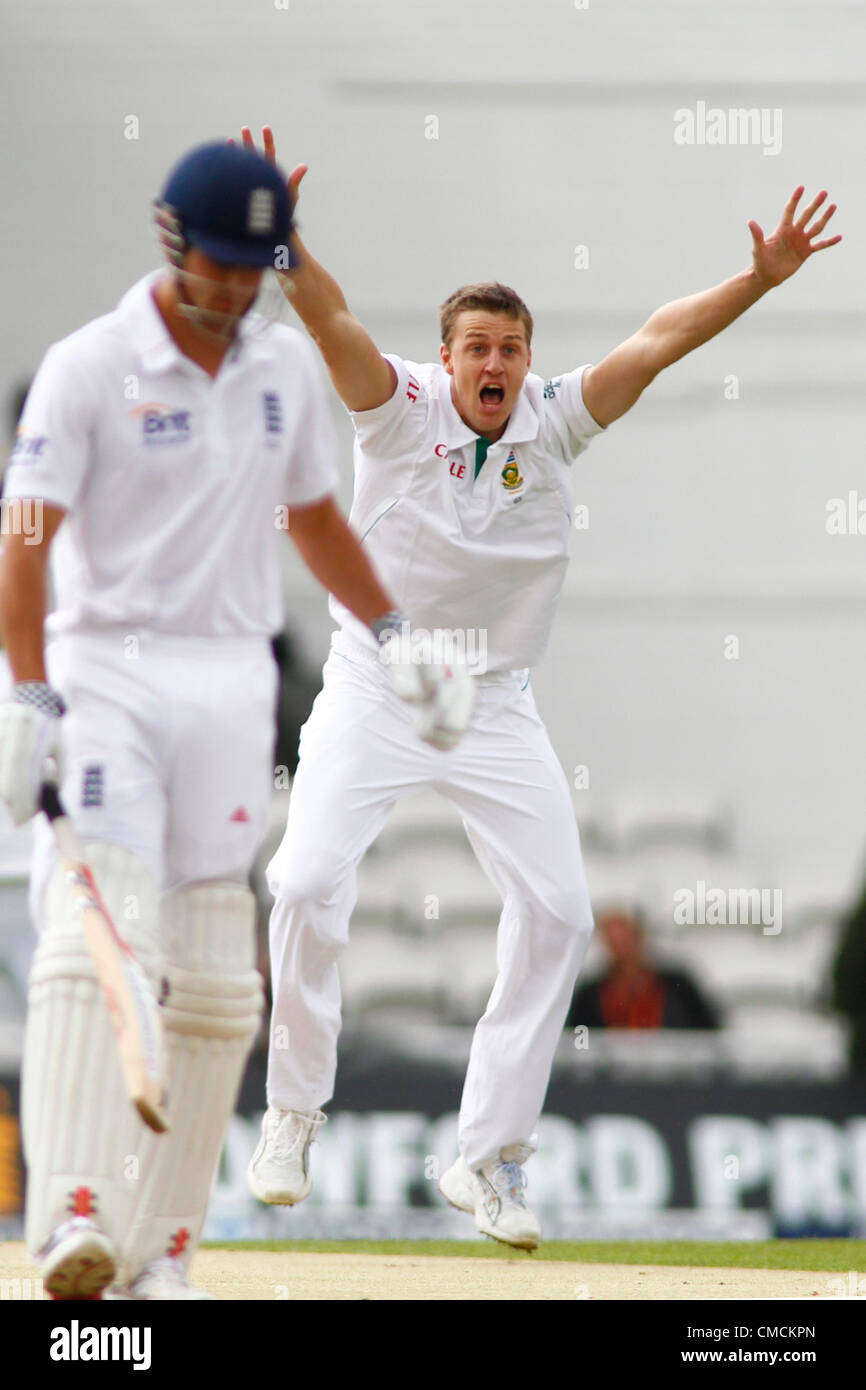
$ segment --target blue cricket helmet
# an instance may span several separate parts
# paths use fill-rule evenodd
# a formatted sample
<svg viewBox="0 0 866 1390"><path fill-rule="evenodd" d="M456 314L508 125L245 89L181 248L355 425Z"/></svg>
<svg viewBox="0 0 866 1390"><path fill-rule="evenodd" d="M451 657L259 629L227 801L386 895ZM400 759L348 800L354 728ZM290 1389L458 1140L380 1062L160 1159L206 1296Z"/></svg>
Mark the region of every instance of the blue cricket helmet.
<svg viewBox="0 0 866 1390"><path fill-rule="evenodd" d="M193 149L180 160L166 181L156 207L173 222L178 252L187 244L195 247L222 264L263 268L273 267L279 254L282 268L289 268L296 263L288 247L293 226L286 178L275 164L253 150L223 142L213 142Z"/></svg>

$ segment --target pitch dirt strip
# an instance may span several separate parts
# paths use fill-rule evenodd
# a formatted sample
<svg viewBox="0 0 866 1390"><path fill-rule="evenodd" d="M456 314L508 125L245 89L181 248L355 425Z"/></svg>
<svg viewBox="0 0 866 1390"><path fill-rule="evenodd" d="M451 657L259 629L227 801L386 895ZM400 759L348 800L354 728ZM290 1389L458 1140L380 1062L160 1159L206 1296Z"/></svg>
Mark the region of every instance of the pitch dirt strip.
<svg viewBox="0 0 866 1390"><path fill-rule="evenodd" d="M782 1270L693 1269L686 1267L585 1264L546 1261L530 1256L525 1261L440 1257L202 1250L195 1256L192 1279L220 1299L347 1300L508 1300L523 1301L728 1299L827 1296L831 1274Z"/></svg>
<svg viewBox="0 0 866 1390"><path fill-rule="evenodd" d="M397 1301L509 1300L518 1301L631 1300L703 1300L830 1297L837 1276L830 1272L555 1262L532 1257L520 1261L438 1256L272 1252L207 1249L197 1252L191 1273L194 1282L219 1299L255 1301L354 1300ZM9 1298L7 1280L33 1281L37 1274L22 1244L0 1244L0 1286ZM32 1284L22 1284L23 1297L31 1296Z"/></svg>

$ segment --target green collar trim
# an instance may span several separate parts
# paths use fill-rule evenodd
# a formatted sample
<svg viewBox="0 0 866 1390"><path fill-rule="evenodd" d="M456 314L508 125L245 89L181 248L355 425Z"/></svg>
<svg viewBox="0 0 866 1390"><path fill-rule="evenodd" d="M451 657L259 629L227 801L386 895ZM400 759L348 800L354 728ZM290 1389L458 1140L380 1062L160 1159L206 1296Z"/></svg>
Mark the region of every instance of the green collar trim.
<svg viewBox="0 0 866 1390"><path fill-rule="evenodd" d="M476 438L475 455L475 470L474 477L477 478L484 463L491 445L490 441L483 437Z"/></svg>

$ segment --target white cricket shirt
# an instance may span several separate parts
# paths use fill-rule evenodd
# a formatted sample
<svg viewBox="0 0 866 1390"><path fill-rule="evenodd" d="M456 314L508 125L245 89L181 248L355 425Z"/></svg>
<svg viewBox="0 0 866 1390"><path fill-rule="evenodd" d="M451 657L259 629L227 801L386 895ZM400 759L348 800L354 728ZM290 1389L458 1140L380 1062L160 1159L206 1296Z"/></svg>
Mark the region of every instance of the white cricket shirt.
<svg viewBox="0 0 866 1390"><path fill-rule="evenodd" d="M584 367L547 381L529 373L500 440L491 445L476 479L476 433L462 420L451 399L451 378L439 363L419 365L386 353L398 376L393 397L373 410L351 413L355 429L355 487L350 519L401 611L419 628L465 631L467 658L486 649L486 670L513 670L533 666L544 652L567 568L573 509L570 466L601 428L584 405L581 388ZM356 639L371 643L372 635L332 596L331 613Z"/></svg>
<svg viewBox="0 0 866 1390"><path fill-rule="evenodd" d="M153 300L150 290L164 272L156 271L133 286L114 310L49 348L31 387L3 487L5 497L41 499L68 511L51 546L57 609L47 621L50 631L91 630L122 624L168 633L208 636L270 634L283 627L283 605L278 546L286 544L284 508L311 503L333 493L337 482L333 432L313 348L297 330L248 315L215 380L178 350Z"/></svg>

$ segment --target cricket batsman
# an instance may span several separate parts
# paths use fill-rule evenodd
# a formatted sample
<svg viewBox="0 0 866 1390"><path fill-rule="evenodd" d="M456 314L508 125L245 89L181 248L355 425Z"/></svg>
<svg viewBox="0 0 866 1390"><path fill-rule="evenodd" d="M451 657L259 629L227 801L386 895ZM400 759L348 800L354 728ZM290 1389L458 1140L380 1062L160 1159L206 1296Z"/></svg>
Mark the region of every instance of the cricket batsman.
<svg viewBox="0 0 866 1390"><path fill-rule="evenodd" d="M529 672L545 651L567 565L572 516L571 469L595 436L628 411L660 372L719 333L816 253L841 238L819 239L835 208L821 191L800 211L803 187L795 189L772 236L751 221L752 263L719 286L665 305L597 365L585 365L546 381L531 373L533 316L516 292L498 283L473 284L453 292L442 306L440 361L420 364L381 352L349 309L337 283L294 235L291 303L315 340L355 427L355 491L350 517L399 607L425 629L486 634L487 667L476 675L476 700L468 731L458 746L443 751L414 740L407 712L389 691L373 636L334 595L330 607L338 627L324 671L324 687L302 732L286 832L267 874L275 900L269 925L274 999L264 1131L248 1172L252 1190L263 1202L295 1204L310 1192L309 1148L334 1085L340 1016L337 966L356 896L356 868L399 796L431 786L456 804L477 857L502 896L495 985L472 1042L459 1120L459 1159L442 1177L439 1188L451 1204L473 1215L478 1230L510 1245L531 1249L540 1243L540 1224L526 1203L524 1164L537 1146L536 1127L576 979L593 926L569 786L534 704ZM295 196L307 166L298 166L289 183ZM273 134L263 130L265 154L274 158Z"/></svg>
<svg viewBox="0 0 866 1390"><path fill-rule="evenodd" d="M144 1300L205 1298L188 1280L227 1123L262 1009L261 979L254 967L254 905L247 874L267 826L272 790L276 671L269 640L283 625L278 547L286 528L310 570L366 626L381 632L395 603L335 505L334 442L313 350L300 332L251 313L263 274L290 245L292 222L287 182L271 159L220 141L196 148L180 160L163 187L156 220L169 265L139 280L113 310L50 348L33 382L4 484L7 540L0 568L0 617L15 684L12 699L0 707L0 793L17 825L34 816L46 767L62 773L61 794L109 913L161 995L167 1044L168 1134L145 1129L126 1097L108 1013L47 823L40 816L31 886L38 941L31 975L22 1082L23 1135L28 1169L26 1235L48 1292L58 1299L95 1298L111 1285L116 1296ZM468 721L473 691L466 671L398 660L385 673L431 746L451 747ZM41 509L40 543L15 525L16 508ZM57 605L45 622L48 554Z"/></svg>

